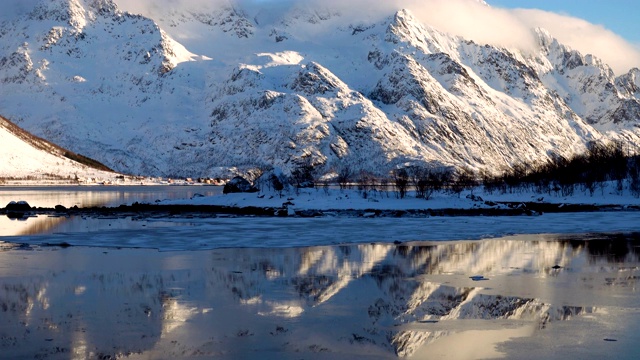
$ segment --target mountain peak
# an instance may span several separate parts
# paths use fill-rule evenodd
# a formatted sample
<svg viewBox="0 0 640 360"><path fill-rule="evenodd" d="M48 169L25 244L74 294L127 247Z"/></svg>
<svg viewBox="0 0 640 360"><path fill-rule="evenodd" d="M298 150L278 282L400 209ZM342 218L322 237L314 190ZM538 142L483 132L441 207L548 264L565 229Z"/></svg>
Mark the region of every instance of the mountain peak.
<svg viewBox="0 0 640 360"><path fill-rule="evenodd" d="M539 44L544 48L548 49L553 43L557 43L557 40L552 36L550 32L543 28L539 27L533 29L534 34L538 40Z"/></svg>
<svg viewBox="0 0 640 360"><path fill-rule="evenodd" d="M83 28L89 22L95 19L97 15L115 14L119 12L117 5L111 0L42 0L36 4L32 11L28 15L30 19L43 21L46 20L67 24L77 29Z"/></svg>
<svg viewBox="0 0 640 360"><path fill-rule="evenodd" d="M394 15L394 23L398 23L398 24L410 22L417 22L417 20L414 15L409 9L405 8L398 10Z"/></svg>
<svg viewBox="0 0 640 360"><path fill-rule="evenodd" d="M457 41L454 37L441 33L437 30L424 24L417 19L409 9L401 9L394 14L388 21L385 39L388 42L396 45L404 43L418 50L427 54L432 53L445 52L445 49L455 47L453 43Z"/></svg>
<svg viewBox="0 0 640 360"><path fill-rule="evenodd" d="M38 20L42 21L47 20L61 23L65 23L74 27L81 27L85 24L86 11L81 1L82 0L43 0L38 3L29 14L29 17L34 20Z"/></svg>
<svg viewBox="0 0 640 360"><path fill-rule="evenodd" d="M286 172L295 169L296 161L305 158L329 172L345 164L382 174L399 163L435 163L496 172L518 163L544 163L553 153L567 157L584 150L586 141L619 136L619 129L640 145L640 132L631 127L638 120L638 70L616 80L604 63L566 48L543 29L534 30L541 42L528 53L478 43L441 32L419 20L411 10L403 9L373 18L349 18L333 10L324 12L310 7L249 14L234 6L174 8L155 8L159 18L120 12L112 0L50 0L40 2L29 18L21 18L0 30L0 106L10 118L20 119L20 125L40 136L99 160L116 170L155 175L215 176L218 166L279 166ZM182 44L216 60L185 62L193 56ZM625 124L611 120L624 118Z"/></svg>

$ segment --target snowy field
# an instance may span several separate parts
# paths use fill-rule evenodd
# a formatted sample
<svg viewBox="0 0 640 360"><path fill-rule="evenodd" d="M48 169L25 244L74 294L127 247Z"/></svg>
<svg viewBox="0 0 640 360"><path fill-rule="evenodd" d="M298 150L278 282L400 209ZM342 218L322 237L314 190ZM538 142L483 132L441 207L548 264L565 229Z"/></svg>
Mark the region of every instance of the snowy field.
<svg viewBox="0 0 640 360"><path fill-rule="evenodd" d="M640 198L632 196L626 189L621 193L615 191L613 183L607 183L603 189L595 191L593 196L577 188L573 196L563 196L552 193L541 194L531 191L525 191L503 194L499 192L487 193L481 186L471 191L467 190L458 195L441 192L436 193L428 200L415 198L415 192L409 191L404 199L400 199L395 191L386 191L368 190L366 196L355 186L351 189L319 188L284 191L281 195L272 191L253 193L237 193L206 197L196 197L186 200L177 200L163 203L172 204L215 205L238 206L279 207L289 201L293 203L288 208L302 210L352 209L361 210L370 209L391 210L414 209L470 209L476 207L490 207L484 202L536 202L558 204L621 205L619 206L640 205Z"/></svg>

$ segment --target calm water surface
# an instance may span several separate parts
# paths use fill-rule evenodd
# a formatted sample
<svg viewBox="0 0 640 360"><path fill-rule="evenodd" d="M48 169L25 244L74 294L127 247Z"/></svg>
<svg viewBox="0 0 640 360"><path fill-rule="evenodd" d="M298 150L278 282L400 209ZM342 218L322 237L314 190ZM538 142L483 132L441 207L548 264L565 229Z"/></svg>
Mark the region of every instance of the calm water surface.
<svg viewBox="0 0 640 360"><path fill-rule="evenodd" d="M49 187L0 187L0 208L12 201L26 201L33 207L53 208L57 205L62 205L66 207L116 207L123 204L129 205L135 202L146 203L154 203L158 201L170 199L189 199L195 196L213 196L222 194L222 188L215 186L53 186ZM88 219L84 217L55 217L43 215L16 220L0 215L0 236L13 236L47 234L63 232L80 232L121 229L127 228L131 225L131 221L99 221L102 219ZM138 226L138 228L146 229L146 227Z"/></svg>
<svg viewBox="0 0 640 360"><path fill-rule="evenodd" d="M40 187L10 187L0 186L0 207L4 207L11 201L27 201L31 206L42 207L53 207L58 204L67 207L85 207L102 206L111 207L138 202L152 203L158 200L173 199L188 199L198 194L206 196L222 194L222 188L214 186L62 186Z"/></svg>
<svg viewBox="0 0 640 360"><path fill-rule="evenodd" d="M145 359L176 358L200 359L223 358L313 359L394 358L441 359L518 358L636 359L640 349L637 339L640 321L640 241L633 236L611 235L587 238L524 237L474 241L402 244L368 244L276 249L239 248L201 251L161 252L147 249L71 248L5 245L0 252L0 357L61 359L112 358Z"/></svg>
<svg viewBox="0 0 640 360"><path fill-rule="evenodd" d="M636 359L640 351L637 336L640 331L640 241L636 235L638 212L551 214L536 217L384 218L268 218L200 216L181 217L36 216L19 221L0 216L0 358L73 359L256 358L279 359L351 359L356 358L475 359L498 358L521 359L562 358L599 359ZM0 201L25 200L36 206L116 206L126 203L219 194L219 187L61 188L0 188ZM530 229L567 232L612 231L602 235L526 235L474 241L442 241L460 239L478 239ZM65 249L51 244L73 244Z"/></svg>

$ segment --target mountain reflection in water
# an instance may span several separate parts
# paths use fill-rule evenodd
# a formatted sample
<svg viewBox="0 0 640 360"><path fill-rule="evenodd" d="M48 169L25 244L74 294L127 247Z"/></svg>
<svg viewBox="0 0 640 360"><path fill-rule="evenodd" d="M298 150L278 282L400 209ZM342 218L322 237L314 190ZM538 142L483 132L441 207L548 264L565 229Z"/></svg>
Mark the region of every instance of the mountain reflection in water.
<svg viewBox="0 0 640 360"><path fill-rule="evenodd" d="M4 186L0 188L0 209L12 201L26 201L31 207L54 208L57 204L70 208L74 206L83 207L117 207L124 204L129 205L135 202L146 203L154 203L158 201L170 199L187 199L196 196L213 196L222 194L222 187L214 186L131 186L72 186L18 187ZM131 222L115 221L106 223L98 217L92 219L85 216L68 216L63 213L58 216L38 215L34 214L20 219L16 219L5 216L0 216L0 236L24 236L62 232L82 232L95 231L103 229L127 229L136 228L131 226Z"/></svg>
<svg viewBox="0 0 640 360"><path fill-rule="evenodd" d="M637 294L640 242L634 235L608 235L589 239L534 237L505 238L486 241L395 245L370 244L282 249L225 249L191 252L161 252L140 249L54 248L5 245L0 253L0 355L19 358L172 358L334 358L373 357L483 358L500 356L498 344L518 338L534 338L564 321L599 316L615 308L640 308ZM599 341L608 334L596 334Z"/></svg>

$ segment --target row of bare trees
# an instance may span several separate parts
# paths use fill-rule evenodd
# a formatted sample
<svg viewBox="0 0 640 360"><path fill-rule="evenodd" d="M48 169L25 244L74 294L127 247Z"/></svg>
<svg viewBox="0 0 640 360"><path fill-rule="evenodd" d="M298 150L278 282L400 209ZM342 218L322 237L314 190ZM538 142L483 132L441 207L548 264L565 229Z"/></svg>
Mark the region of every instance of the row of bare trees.
<svg viewBox="0 0 640 360"><path fill-rule="evenodd" d="M588 144L586 153L568 158L556 156L549 162L543 165L535 167L520 165L516 166L499 176L485 175L481 177L485 190L490 193L496 192L507 193L530 191L542 194L551 194L561 196L572 196L577 191L583 191L593 196L596 191L603 193L609 183L615 184L615 192L621 195L626 187L634 197L640 197L640 156L636 155L632 156L625 155L624 148L621 142L602 143L594 142Z"/></svg>
<svg viewBox="0 0 640 360"><path fill-rule="evenodd" d="M470 189L478 185L477 177L470 169L466 168L456 170L449 167L421 165L412 165L397 167L390 171L387 176L377 176L367 170L359 170L355 171L349 166L343 165L336 172L336 181L341 189L346 189L355 185L365 198L372 191L387 191L393 189L398 198L405 198L410 190L415 192L415 197L429 200L435 193L443 191L459 194L466 189Z"/></svg>
<svg viewBox="0 0 640 360"><path fill-rule="evenodd" d="M411 190L417 198L429 200L438 192L445 192L459 195L464 191L482 185L487 193L512 193L526 191L563 196L571 196L577 191L583 191L591 195L598 191L602 192L611 183L615 184L615 191L621 194L627 188L635 197L640 197L640 156L625 156L621 142L603 143L594 142L587 145L587 153L569 158L554 156L552 160L542 165L534 166L524 164L515 166L498 176L484 172L479 174L468 168L457 169L425 163L397 166L387 172L374 173L348 164L342 164L333 169L334 179L321 178L320 173L309 159L302 159L289 176L272 174L266 183L268 187L280 192L289 187L296 189L313 187L323 188L328 192L329 185L337 185L341 189L349 189L355 186L364 197L389 195L394 193L397 198L405 198Z"/></svg>
<svg viewBox="0 0 640 360"><path fill-rule="evenodd" d="M345 164L334 170L335 177L331 179L320 177L321 173L307 162L300 162L289 175L275 172L271 169L265 169L254 175L256 186L266 190L274 190L280 193L288 189L298 192L301 188L312 188L323 189L328 192L329 187L337 185L341 190L356 188L364 198L394 194L398 198L405 198L411 190L415 192L415 197L427 200L431 199L435 193L445 191L450 193L459 194L466 189L471 189L478 185L477 176L468 168L456 170L450 167L439 167L424 165L412 165L397 167L383 175L377 174L367 170L357 169L349 165Z"/></svg>

